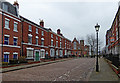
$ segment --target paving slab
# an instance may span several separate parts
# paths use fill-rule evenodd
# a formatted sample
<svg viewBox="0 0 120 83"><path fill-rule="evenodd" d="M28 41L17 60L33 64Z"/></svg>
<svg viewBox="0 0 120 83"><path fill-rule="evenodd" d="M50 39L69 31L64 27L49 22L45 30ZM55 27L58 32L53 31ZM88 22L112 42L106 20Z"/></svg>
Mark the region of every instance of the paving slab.
<svg viewBox="0 0 120 83"><path fill-rule="evenodd" d="M99 58L99 67L100 71L98 72L95 71L95 67L94 70L91 74L89 80L90 81L120 81L120 79L117 75L108 64L104 59L105 58Z"/></svg>

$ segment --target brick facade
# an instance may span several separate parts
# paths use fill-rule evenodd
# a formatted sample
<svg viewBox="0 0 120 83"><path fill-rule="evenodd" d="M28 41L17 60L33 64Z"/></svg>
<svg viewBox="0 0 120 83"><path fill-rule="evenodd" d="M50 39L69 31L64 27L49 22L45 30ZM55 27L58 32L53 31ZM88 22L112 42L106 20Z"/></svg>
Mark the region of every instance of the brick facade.
<svg viewBox="0 0 120 83"><path fill-rule="evenodd" d="M3 46L2 49L3 49L2 51L3 55L2 53L3 62L10 62L8 61L15 58L16 59L22 58L20 57L24 56L28 61L40 61L41 59L48 58L55 58L63 57L71 55L75 55L77 56L86 54L86 52L84 52L84 40L81 40L81 41L80 45L79 43L75 38L72 43L71 40L70 40L63 36L60 29L57 30L57 33L53 32L50 28L48 29L44 27L44 22L42 19L39 24L37 24L19 15L17 11L19 10L19 4L16 2L13 3L15 4L9 7L13 7L11 8L18 10L15 12L8 10L10 11L8 11L1 8L0 13L0 21L0 33L2 36L0 40L0 46L4 45ZM7 3L8 7L11 5L9 2L3 1L2 4L3 4ZM76 42L76 49L74 49L74 42ZM2 19L2 15L3 15L3 19ZM87 46L86 49L88 49ZM81 51L82 49L83 51L83 52ZM3 31L3 36L2 34ZM2 43L3 41L3 45Z"/></svg>
<svg viewBox="0 0 120 83"><path fill-rule="evenodd" d="M112 54L110 53L115 54L120 54L120 50L119 52L120 48L120 7L119 7L113 22L111 27L108 31L107 29L106 36L106 53L108 54Z"/></svg>
<svg viewBox="0 0 120 83"><path fill-rule="evenodd" d="M84 45L84 40L80 40L80 44L79 42L75 37L74 40L72 42L72 55L84 57L85 56L89 56L89 46L88 45Z"/></svg>

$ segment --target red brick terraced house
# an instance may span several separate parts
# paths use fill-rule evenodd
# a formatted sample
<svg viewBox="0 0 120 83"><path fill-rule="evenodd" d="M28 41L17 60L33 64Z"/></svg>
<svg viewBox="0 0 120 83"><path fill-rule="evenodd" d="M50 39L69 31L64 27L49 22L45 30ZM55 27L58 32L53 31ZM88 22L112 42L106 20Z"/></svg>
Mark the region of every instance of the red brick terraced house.
<svg viewBox="0 0 120 83"><path fill-rule="evenodd" d="M85 52L83 50L83 53L80 49L84 50L84 48L84 40L82 44L79 44L79 43L75 38L72 43L71 40L70 40L63 36L60 29L57 30L57 33L53 32L52 29L45 28L43 19L41 20L39 24L37 24L31 21L24 17L19 15L19 5L17 1L14 2L14 4L12 4L4 0L1 0L0 3L0 51L2 56L0 56L1 57L3 62L8 62L13 59L17 59L17 61L20 57L25 56L25 59L29 61L39 61L47 57L53 58L56 57L56 58L63 57L70 55L74 55L73 54L77 56L80 54L82 55L82 53L85 54L90 54ZM88 48L89 47L85 47L87 50Z"/></svg>
<svg viewBox="0 0 120 83"><path fill-rule="evenodd" d="M120 54L120 5L113 21L111 28L108 30L107 29L106 36L106 53L108 54L112 54L110 53L115 54Z"/></svg>
<svg viewBox="0 0 120 83"><path fill-rule="evenodd" d="M1 31L0 35L2 35L2 37L0 37L1 54L2 54L3 60L5 62L9 62L9 59L18 59L19 55L20 57L21 42L21 22L18 9L19 7L19 5L15 3L13 5L8 2L4 1L6 0L1 0L0 3L0 19L1 17L0 21L1 19L0 30L1 28L0 32Z"/></svg>
<svg viewBox="0 0 120 83"><path fill-rule="evenodd" d="M74 40L72 42L72 55L84 57L85 56L89 56L89 46L88 45L84 45L84 40L80 40L80 44L79 42L75 37Z"/></svg>

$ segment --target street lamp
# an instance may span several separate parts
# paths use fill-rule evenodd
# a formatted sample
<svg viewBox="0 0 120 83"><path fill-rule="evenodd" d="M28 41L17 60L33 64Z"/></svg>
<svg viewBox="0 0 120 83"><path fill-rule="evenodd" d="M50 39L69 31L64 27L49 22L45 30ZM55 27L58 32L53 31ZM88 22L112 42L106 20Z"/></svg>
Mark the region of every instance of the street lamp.
<svg viewBox="0 0 120 83"><path fill-rule="evenodd" d="M98 34L100 26L99 24L98 26L98 22L95 27L96 32L97 36L97 51L96 64L96 72L99 72L99 68L98 59Z"/></svg>

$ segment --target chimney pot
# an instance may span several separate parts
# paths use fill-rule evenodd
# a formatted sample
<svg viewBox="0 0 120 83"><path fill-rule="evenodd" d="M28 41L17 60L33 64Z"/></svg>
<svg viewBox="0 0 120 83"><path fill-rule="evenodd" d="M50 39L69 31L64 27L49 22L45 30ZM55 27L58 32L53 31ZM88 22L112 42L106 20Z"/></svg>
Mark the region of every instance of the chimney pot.
<svg viewBox="0 0 120 83"><path fill-rule="evenodd" d="M57 34L61 35L60 34L61 30L59 28L57 31Z"/></svg>
<svg viewBox="0 0 120 83"><path fill-rule="evenodd" d="M13 5L18 7L19 9L19 5L17 0L13 2L15 3Z"/></svg>
<svg viewBox="0 0 120 83"><path fill-rule="evenodd" d="M42 20L40 20L40 26L43 27L44 27L44 21Z"/></svg>

